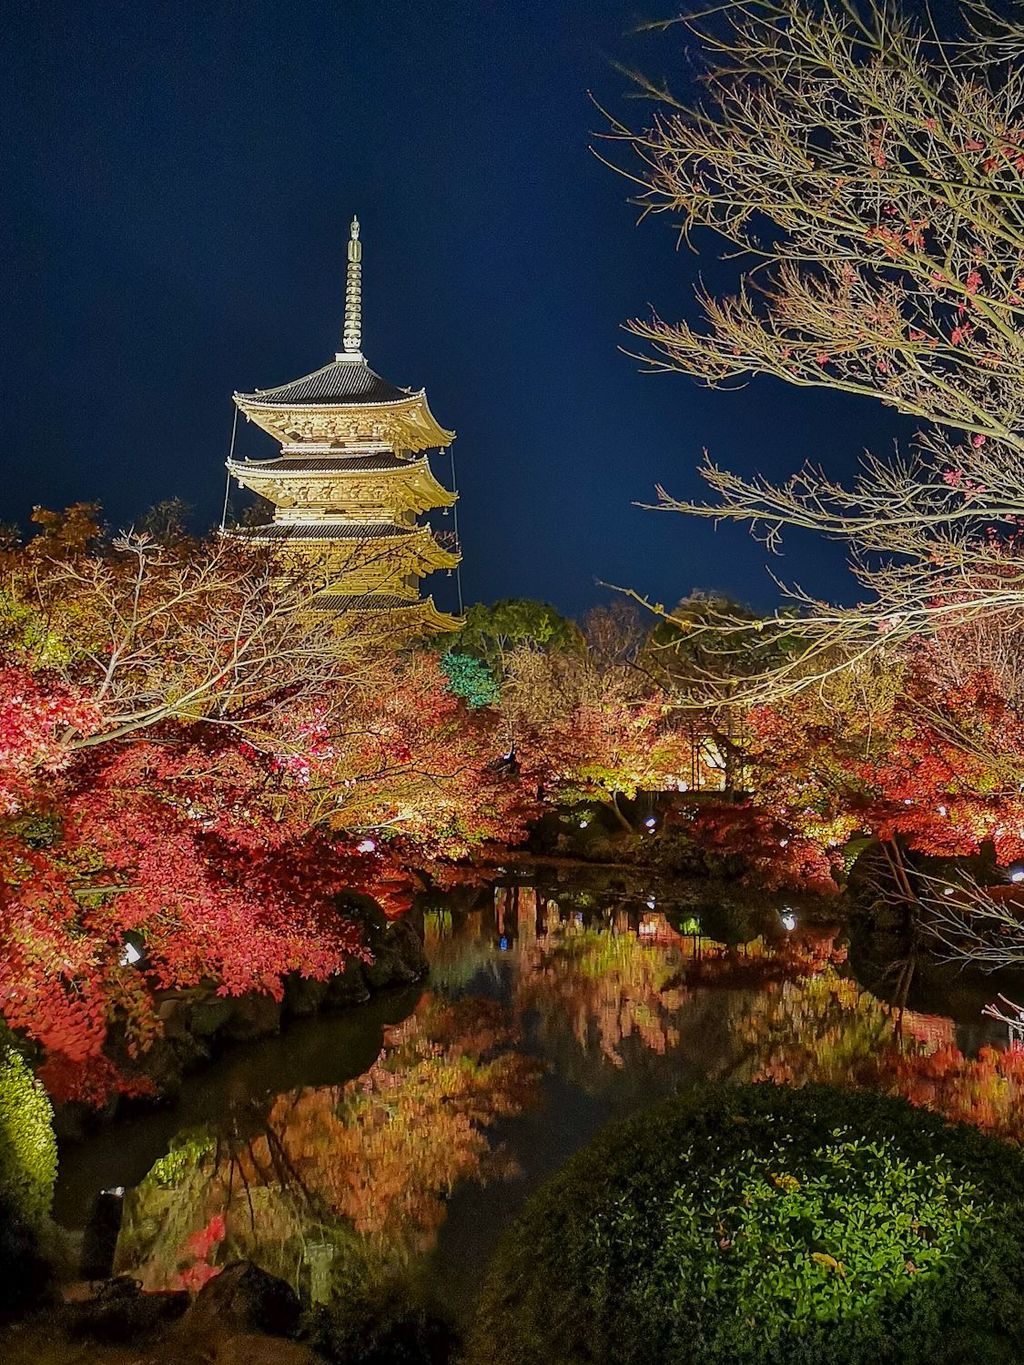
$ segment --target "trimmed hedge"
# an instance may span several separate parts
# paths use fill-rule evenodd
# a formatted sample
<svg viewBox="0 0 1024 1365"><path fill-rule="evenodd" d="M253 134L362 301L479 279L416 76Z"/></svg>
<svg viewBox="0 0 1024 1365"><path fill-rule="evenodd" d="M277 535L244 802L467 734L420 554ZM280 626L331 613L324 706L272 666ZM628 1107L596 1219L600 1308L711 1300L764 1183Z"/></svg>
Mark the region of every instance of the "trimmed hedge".
<svg viewBox="0 0 1024 1365"><path fill-rule="evenodd" d="M0 1192L6 1201L29 1226L39 1227L50 1212L57 1169L57 1146L53 1128L53 1109L45 1091L20 1053L0 1037Z"/></svg>
<svg viewBox="0 0 1024 1365"><path fill-rule="evenodd" d="M49 1099L22 1056L7 1039L6 1030L0 1029L0 1324L22 1316L44 1301L50 1293L53 1271L40 1249L39 1234L50 1212L57 1167L57 1146L52 1124L53 1112Z"/></svg>
<svg viewBox="0 0 1024 1365"><path fill-rule="evenodd" d="M535 1195L501 1243L486 1277L468 1356L470 1365L714 1365L852 1365L864 1362L1007 1362L1024 1360L1024 1160L1013 1148L896 1100L814 1086L793 1090L763 1085L710 1090L668 1102L603 1134Z"/></svg>

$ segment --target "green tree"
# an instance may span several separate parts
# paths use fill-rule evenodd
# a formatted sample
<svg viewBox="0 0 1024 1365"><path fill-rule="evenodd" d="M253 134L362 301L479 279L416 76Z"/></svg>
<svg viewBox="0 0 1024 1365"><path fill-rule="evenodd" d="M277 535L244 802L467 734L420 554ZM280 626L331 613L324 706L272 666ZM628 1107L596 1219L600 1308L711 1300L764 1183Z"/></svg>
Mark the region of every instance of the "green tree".
<svg viewBox="0 0 1024 1365"><path fill-rule="evenodd" d="M187 524L192 512L191 506L181 498L173 497L158 502L148 509L136 523L134 530L141 535L145 535L158 544L169 547L180 547L191 542L193 538Z"/></svg>
<svg viewBox="0 0 1024 1365"><path fill-rule="evenodd" d="M476 604L467 610L464 627L453 637L445 636L445 644L452 653L466 653L483 660L500 677L504 677L506 656L512 651L523 646L543 652L579 651L584 648L583 636L578 626L549 604L525 598L502 599L492 605Z"/></svg>

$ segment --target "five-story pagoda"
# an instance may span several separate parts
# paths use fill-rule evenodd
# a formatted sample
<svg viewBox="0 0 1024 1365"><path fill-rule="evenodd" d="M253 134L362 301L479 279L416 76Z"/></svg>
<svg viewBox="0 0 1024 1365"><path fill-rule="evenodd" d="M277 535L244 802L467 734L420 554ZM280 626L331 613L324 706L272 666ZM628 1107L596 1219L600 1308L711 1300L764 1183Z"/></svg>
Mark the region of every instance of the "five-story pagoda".
<svg viewBox="0 0 1024 1365"><path fill-rule="evenodd" d="M420 596L420 578L436 570L456 567L459 553L443 546L418 516L433 508L451 506L457 499L433 477L425 451L448 446L454 436L435 421L423 392L397 388L372 371L361 353L361 249L358 220L353 218L349 242L342 349L330 363L311 374L272 389L233 395L238 410L280 442L280 455L267 460L227 460L229 475L274 505L271 523L234 531L255 542L271 544L288 566L308 576L316 591L315 606L330 613L379 613L382 626L400 633L434 633L457 628L460 622Z"/></svg>

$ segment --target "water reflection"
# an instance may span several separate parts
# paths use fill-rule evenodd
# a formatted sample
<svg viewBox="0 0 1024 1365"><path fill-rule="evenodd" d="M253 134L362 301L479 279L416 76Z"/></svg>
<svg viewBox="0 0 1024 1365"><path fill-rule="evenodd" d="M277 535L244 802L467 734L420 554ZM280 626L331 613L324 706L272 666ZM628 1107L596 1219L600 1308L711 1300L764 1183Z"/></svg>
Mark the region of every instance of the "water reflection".
<svg viewBox="0 0 1024 1365"><path fill-rule="evenodd" d="M929 975L931 1012L900 1008L908 990L871 993L853 976L841 933L787 904L671 899L658 890L597 888L576 882L565 886L507 885L441 896L424 913L431 983L408 1016L383 1028L372 1010L365 1015L367 1040L337 1058L334 1075L321 1049L308 1076L297 1062L284 1086L238 1059L225 1061L217 1093L234 1096L209 1122L186 1127L127 1196L116 1265L152 1289L199 1285L229 1259L245 1256L286 1278L314 1301L345 1301L368 1283L425 1287L457 1316L466 1316L492 1243L531 1189L611 1120L702 1080L824 1081L885 1091L1024 1141L1024 1052L975 1044L983 1034L941 1010L941 973ZM61 1179L80 1192L91 1187L88 1144L67 1153ZM126 1172L138 1167L130 1122L119 1132ZM283 1055L299 1048L300 1031L276 1041ZM105 1185L113 1182L109 1142L101 1162ZM72 1222L83 1216L66 1196L61 1207ZM328 1032L337 1025L323 1019L302 1029ZM950 999L963 988L949 976Z"/></svg>
<svg viewBox="0 0 1024 1365"><path fill-rule="evenodd" d="M1015 1142L1024 1141L1024 1049L984 1043L973 1056L958 1047L956 1023L952 1017L927 1014L886 1004L829 968L817 974L781 984L738 1013L733 1025L751 1053L751 1079L797 1085L815 1081L870 1089L897 1096Z"/></svg>
<svg viewBox="0 0 1024 1365"><path fill-rule="evenodd" d="M539 1067L534 1060L514 1050L518 1038L507 1011L494 1002L472 998L453 1002L428 993L407 1020L387 1030L380 1056L362 1076L343 1085L305 1088L235 1106L229 1124L184 1135L127 1199L115 1269L139 1277L146 1289L199 1288L226 1260L245 1257L289 1280L315 1301L325 1301L346 1281L380 1273L432 1247L445 1212L445 1198L460 1182L508 1177L516 1170L514 1157L490 1135L496 1122L536 1102Z"/></svg>

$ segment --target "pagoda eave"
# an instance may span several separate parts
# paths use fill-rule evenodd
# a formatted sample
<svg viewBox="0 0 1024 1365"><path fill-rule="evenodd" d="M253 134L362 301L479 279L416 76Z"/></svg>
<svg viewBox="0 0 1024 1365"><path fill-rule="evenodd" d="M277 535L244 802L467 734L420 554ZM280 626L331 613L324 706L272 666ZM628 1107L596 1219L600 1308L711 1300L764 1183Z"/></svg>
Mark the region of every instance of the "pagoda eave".
<svg viewBox="0 0 1024 1365"><path fill-rule="evenodd" d="M418 453L425 450L450 445L455 433L440 426L429 409L424 390L401 400L371 403L286 405L262 400L256 395L234 394L234 402L244 415L283 444L336 442L340 444L360 440L382 440L397 447Z"/></svg>
<svg viewBox="0 0 1024 1365"><path fill-rule="evenodd" d="M343 508L386 505L419 513L440 507L451 507L457 500L457 494L449 491L435 478L425 457L392 468L370 470L346 467L342 459L332 468L302 468L301 457L295 457L293 469L288 468L289 461L227 461L226 468L236 480L276 505L287 507L309 505Z"/></svg>
<svg viewBox="0 0 1024 1365"><path fill-rule="evenodd" d="M464 624L464 619L442 611L436 607L432 596L412 601L407 605L374 605L372 598L352 604L348 602L340 606L331 601L332 595L328 592L311 602L311 609L324 614L336 612L340 622L379 629L382 635L395 636L438 635L458 631Z"/></svg>
<svg viewBox="0 0 1024 1365"><path fill-rule="evenodd" d="M391 528L392 534L382 534L380 529L367 527L360 536L331 537L329 526L284 525L278 522L262 527L238 528L228 533L238 540L267 548L282 564L297 566L305 563L328 575L350 576L364 574L368 569L392 580L410 574L420 578L437 571L454 569L461 561L460 553L445 549L427 527Z"/></svg>

